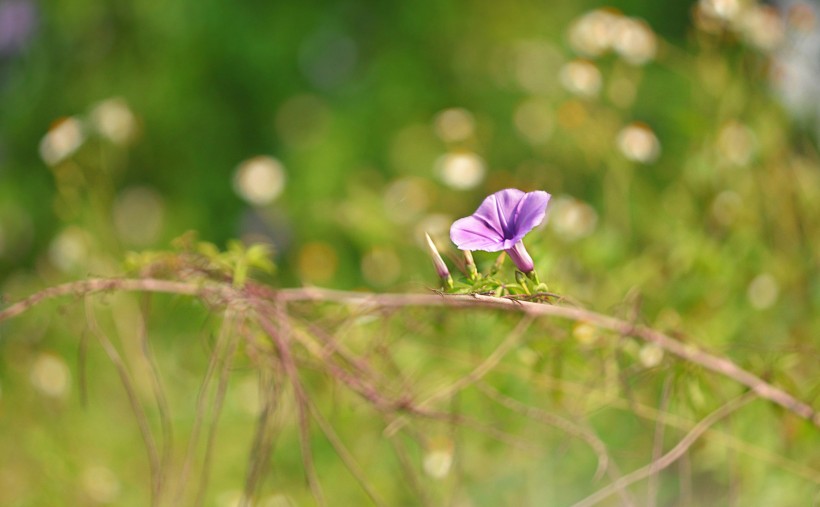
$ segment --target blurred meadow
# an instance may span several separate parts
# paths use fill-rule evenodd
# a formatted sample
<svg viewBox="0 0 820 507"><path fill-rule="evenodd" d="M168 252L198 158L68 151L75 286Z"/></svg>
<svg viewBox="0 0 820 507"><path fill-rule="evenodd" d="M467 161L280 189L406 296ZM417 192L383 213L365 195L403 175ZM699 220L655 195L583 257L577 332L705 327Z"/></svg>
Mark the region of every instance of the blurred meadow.
<svg viewBox="0 0 820 507"><path fill-rule="evenodd" d="M568 2L509 1L139 2L0 0L0 290L4 306L63 282L128 275L190 282L191 269L237 278L241 266L261 288L313 287L406 295L439 288L423 237L430 233L457 279L463 261L449 238L449 226L501 188L551 192L547 221L525 239L541 279L568 304L649 327L730 361L819 410L820 395L820 3L788 0L765 4L747 0ZM748 398L744 386L634 336L602 329L593 322L532 316L485 307L380 307L336 299L295 301L255 318L239 301L108 291L47 302L0 323L0 506L100 505L431 505L820 506L820 427L766 400ZM478 268L491 267L497 255L475 252ZM502 274L514 280L509 261Z"/></svg>

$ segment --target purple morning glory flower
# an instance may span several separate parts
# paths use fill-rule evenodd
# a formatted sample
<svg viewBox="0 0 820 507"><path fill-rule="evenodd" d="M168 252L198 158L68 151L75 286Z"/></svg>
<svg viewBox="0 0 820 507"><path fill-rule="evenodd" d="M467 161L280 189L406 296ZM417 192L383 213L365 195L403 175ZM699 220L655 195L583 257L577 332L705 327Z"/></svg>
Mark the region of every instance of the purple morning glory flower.
<svg viewBox="0 0 820 507"><path fill-rule="evenodd" d="M526 193L517 189L505 189L488 196L482 203L473 215L457 220L451 227L450 234L452 240L460 250L506 251L519 270L526 274L531 273L534 269L533 261L524 246L522 240L524 236L544 220L546 208L551 196L546 191L537 191Z"/></svg>

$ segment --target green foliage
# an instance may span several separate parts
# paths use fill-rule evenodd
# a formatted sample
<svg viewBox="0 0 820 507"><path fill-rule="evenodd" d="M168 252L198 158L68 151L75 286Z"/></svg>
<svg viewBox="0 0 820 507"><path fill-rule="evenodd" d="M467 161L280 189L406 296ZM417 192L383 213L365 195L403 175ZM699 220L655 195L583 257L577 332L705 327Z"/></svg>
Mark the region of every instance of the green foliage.
<svg viewBox="0 0 820 507"><path fill-rule="evenodd" d="M233 240L228 242L227 250L221 251L215 244L208 242L196 241L195 234L191 233L175 240L175 251L152 251L130 252L126 255L124 268L127 273L143 276L155 276L167 278L192 275L191 270L196 274L219 280L231 280L234 288L242 288L247 281L249 275L254 273L271 275L275 273L275 265L272 259L273 255L272 247L267 244L254 244L246 247L241 241Z"/></svg>

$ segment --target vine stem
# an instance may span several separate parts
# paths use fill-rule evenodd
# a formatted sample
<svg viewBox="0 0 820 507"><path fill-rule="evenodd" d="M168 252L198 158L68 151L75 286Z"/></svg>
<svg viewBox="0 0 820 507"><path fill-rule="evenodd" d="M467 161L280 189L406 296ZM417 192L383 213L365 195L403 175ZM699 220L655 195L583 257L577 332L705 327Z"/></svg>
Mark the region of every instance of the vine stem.
<svg viewBox="0 0 820 507"><path fill-rule="evenodd" d="M12 304L0 312L0 322L16 317L42 302L59 297L112 291L165 293L192 296L217 304L244 299L249 300L274 300L282 302L331 302L355 305L373 309L411 307L427 307L488 308L517 312L540 317L552 317L586 323L626 336L630 336L655 344L666 352L747 386L759 397L770 401L820 427L820 414L806 403L748 371L726 358L709 353L692 344L684 343L654 329L581 308L542 304L483 295L452 295L415 293L405 294L380 294L332 290L312 287L277 290L251 283L242 288L232 288L229 283L210 282L200 283L154 279L107 278L72 282L44 289Z"/></svg>

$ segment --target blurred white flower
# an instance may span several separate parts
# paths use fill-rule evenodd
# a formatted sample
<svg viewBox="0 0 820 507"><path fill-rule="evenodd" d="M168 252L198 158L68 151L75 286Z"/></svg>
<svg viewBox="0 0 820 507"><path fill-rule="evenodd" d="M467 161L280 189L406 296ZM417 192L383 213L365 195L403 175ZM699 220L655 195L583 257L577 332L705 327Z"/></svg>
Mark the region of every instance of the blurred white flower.
<svg viewBox="0 0 820 507"><path fill-rule="evenodd" d="M31 367L30 374L30 380L33 386L44 395L55 398L60 398L66 395L70 387L71 377L70 370L63 359L54 355L45 353L38 356Z"/></svg>
<svg viewBox="0 0 820 507"><path fill-rule="evenodd" d="M598 216L595 210L591 206L584 202L569 196L558 196L551 201L549 215L549 224L558 235L568 241L573 241L590 235L594 230L597 224Z"/></svg>
<svg viewBox="0 0 820 507"><path fill-rule="evenodd" d="M652 368L658 366L664 358L664 351L658 346L648 342L641 347L638 353L640 364L646 368Z"/></svg>
<svg viewBox="0 0 820 507"><path fill-rule="evenodd" d="M698 3L698 7L704 15L716 19L727 21L735 20L742 10L742 6L740 0L700 0Z"/></svg>
<svg viewBox="0 0 820 507"><path fill-rule="evenodd" d="M485 165L483 159L474 153L465 151L448 153L439 157L435 163L435 171L443 183L452 188L459 190L471 189L480 184L484 177L486 172Z"/></svg>
<svg viewBox="0 0 820 507"><path fill-rule="evenodd" d="M570 92L583 97L594 97L598 95L600 91L602 83L602 77L600 72L596 66L588 61L579 59L567 63L561 68L560 75L560 80L563 86Z"/></svg>
<svg viewBox="0 0 820 507"><path fill-rule="evenodd" d="M613 45L615 51L625 60L634 65L642 65L654 59L657 51L657 41L654 33L647 23L642 20L632 18L622 17L617 20L614 26Z"/></svg>
<svg viewBox="0 0 820 507"><path fill-rule="evenodd" d="M739 20L739 28L742 35L746 40L760 49L766 51L770 51L777 48L783 41L785 33L784 21L774 7L767 5L756 5L743 12Z"/></svg>
<svg viewBox="0 0 820 507"><path fill-rule="evenodd" d="M62 231L51 241L48 253L50 262L63 272L70 272L85 264L90 251L90 236L86 231L76 226L69 226Z"/></svg>
<svg viewBox="0 0 820 507"><path fill-rule="evenodd" d="M132 141L136 133L137 124L135 116L124 99L120 98L111 98L101 102L94 106L90 113L90 121L93 127L102 135L114 143L122 145L127 144Z"/></svg>
<svg viewBox="0 0 820 507"><path fill-rule="evenodd" d="M454 444L449 438L443 437L437 437L428 442L428 447L423 458L423 468L426 474L435 479L444 479L449 473L453 464L454 452Z"/></svg>
<svg viewBox="0 0 820 507"><path fill-rule="evenodd" d="M646 125L639 122L635 122L625 127L618 133L616 142L619 149L626 158L632 161L647 164L655 161L660 154L661 150L660 142L652 130Z"/></svg>
<svg viewBox="0 0 820 507"><path fill-rule="evenodd" d="M79 119L72 117L63 118L54 123L39 144L39 152L42 159L45 163L51 166L55 166L73 154L81 147L85 140L85 135L82 124Z"/></svg>
<svg viewBox="0 0 820 507"><path fill-rule="evenodd" d="M464 141L469 139L473 136L475 129L475 121L473 115L465 109L461 108L450 108L440 112L435 116L434 123L434 128L436 133L441 140L448 143L454 143Z"/></svg>
<svg viewBox="0 0 820 507"><path fill-rule="evenodd" d="M776 279L770 273L764 273L755 277L750 283L747 290L747 296L751 305L756 309L763 310L770 308L775 304L779 295L779 285Z"/></svg>
<svg viewBox="0 0 820 507"><path fill-rule="evenodd" d="M569 30L569 39L571 47L578 53L591 57L601 56L611 48L613 40L613 28L615 24L622 16L614 10L598 9L587 13L573 22Z"/></svg>
<svg viewBox="0 0 820 507"><path fill-rule="evenodd" d="M242 162L236 169L233 180L234 190L239 196L249 203L256 206L263 206L272 202L281 194L284 189L286 179L284 167L279 160L268 156L257 156Z"/></svg>

